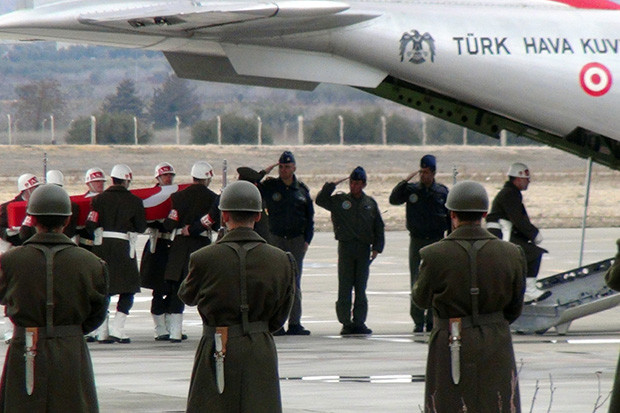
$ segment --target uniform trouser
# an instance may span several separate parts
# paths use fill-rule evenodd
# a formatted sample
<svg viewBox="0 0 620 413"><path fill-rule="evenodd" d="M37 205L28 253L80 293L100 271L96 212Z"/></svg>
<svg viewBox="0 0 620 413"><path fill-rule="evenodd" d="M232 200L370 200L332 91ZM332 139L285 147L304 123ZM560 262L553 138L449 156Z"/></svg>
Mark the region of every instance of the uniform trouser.
<svg viewBox="0 0 620 413"><path fill-rule="evenodd" d="M178 292L182 281L176 281L166 280L169 289L166 300L167 302L167 308L166 312L170 314L182 314L184 310L185 305L178 296Z"/></svg>
<svg viewBox="0 0 620 413"><path fill-rule="evenodd" d="M442 238L418 238L410 235L409 259L410 277L410 287L412 288L415 282L417 281L419 273L419 268L421 259L419 251L424 247L440 240ZM410 305L410 314L416 326L422 326L426 323L428 325L432 325L433 321L433 316L431 308L428 311L425 319L425 310L417 307L411 298Z"/></svg>
<svg viewBox="0 0 620 413"><path fill-rule="evenodd" d="M166 288L160 289L153 289L151 305L151 313L154 315L160 315L168 313L178 313L183 312L183 308L179 309L178 297L175 302L174 298L177 297L178 285L175 287L171 281L165 281ZM170 311L173 306L176 311Z"/></svg>
<svg viewBox="0 0 620 413"><path fill-rule="evenodd" d="M120 293L116 308L117 312L121 312L125 314L129 314L130 309L133 307L134 299L134 293Z"/></svg>
<svg viewBox="0 0 620 413"><path fill-rule="evenodd" d="M295 280L295 295L293 305L288 319L289 325L301 325L302 307L301 277L302 273L303 261L305 254L305 240L303 235L292 238L286 238L278 236L272 233L271 238L272 245L276 246L284 251L289 252L293 255L296 261L298 268L297 274Z"/></svg>
<svg viewBox="0 0 620 413"><path fill-rule="evenodd" d="M527 278L536 278L539 272L542 258L542 254L547 251L530 242L526 238L516 237L513 235L510 240L510 242L521 247L525 253L527 264ZM492 228L487 230L502 240L502 231L496 228Z"/></svg>
<svg viewBox="0 0 620 413"><path fill-rule="evenodd" d="M351 318L352 290L354 290L353 318L352 321L354 325L363 325L366 321L368 309L368 301L366 295L366 290L369 272L370 245L354 241L338 241L338 300L336 303L336 310L338 321L344 325L351 325Z"/></svg>

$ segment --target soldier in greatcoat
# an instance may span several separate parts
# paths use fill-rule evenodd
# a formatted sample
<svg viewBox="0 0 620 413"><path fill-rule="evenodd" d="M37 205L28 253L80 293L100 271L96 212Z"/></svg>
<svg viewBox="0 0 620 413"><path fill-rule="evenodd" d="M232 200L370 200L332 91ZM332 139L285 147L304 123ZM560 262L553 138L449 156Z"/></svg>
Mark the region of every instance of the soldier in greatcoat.
<svg viewBox="0 0 620 413"><path fill-rule="evenodd" d="M172 208L168 216L163 223L164 229L175 232L174 239L170 249L164 277L169 282L170 290L168 307L169 315L169 338L171 342L179 342L183 339L182 328L184 305L176 294L180 284L187 275L190 255L195 251L211 243L211 231L205 229L199 220L208 213L218 195L208 188L213 176L213 169L207 161L199 161L192 166L191 173L193 184L182 190L171 195Z"/></svg>
<svg viewBox="0 0 620 413"><path fill-rule="evenodd" d="M130 310L133 306L134 294L140 291L140 277L136 259L135 244L138 233L143 233L147 227L144 207L141 199L133 194L128 189L133 176L131 170L126 164L117 164L112 168L111 175L113 184L102 193L92 200L91 209L86 222L86 227L97 238L101 237L101 242L95 241L92 251L107 262L109 266L110 280L109 295L119 295L115 316L111 323L105 321L98 332L98 340L107 343L113 342L130 343L130 339L125 332L125 323Z"/></svg>
<svg viewBox="0 0 620 413"><path fill-rule="evenodd" d="M509 324L520 316L523 304L523 295L527 266L524 253L520 247L498 239L481 226L481 221L488 209L488 198L483 185L470 181L464 181L454 186L448 196L446 205L450 213L453 231L444 239L421 250L420 274L412 290L412 297L420 308L433 308L435 317L434 324L430 337L426 371L425 412L520 412L520 400L517 374Z"/></svg>
<svg viewBox="0 0 620 413"><path fill-rule="evenodd" d="M277 413L282 411L279 383L276 348L271 332L278 330L286 320L293 301L296 265L291 254L269 245L252 228L261 215L262 205L260 193L256 187L248 182L238 181L225 188L222 194L220 205L223 220L229 231L221 240L192 254L189 274L180 286L179 295L187 305L197 305L203 322L203 335L198 346L191 378L187 412L236 413L246 412L261 413Z"/></svg>
<svg viewBox="0 0 620 413"><path fill-rule="evenodd" d="M330 211L336 239L338 240L338 300L336 304L336 312L338 320L342 325L341 335L356 334L371 334L372 330L365 325L368 311L368 302L366 294L370 263L382 252L385 244L384 225L377 203L373 198L365 194L363 190L366 186L367 180L366 171L359 166L352 171L349 177L336 182L327 182L316 196L316 204ZM349 193L341 192L334 194L337 184L349 179ZM352 308L352 290L355 294L355 300Z"/></svg>
<svg viewBox="0 0 620 413"><path fill-rule="evenodd" d="M170 299L170 288L164 279L164 275L172 242L172 232L164 228L162 219L147 222L149 238L144 248L140 267L141 287L152 289L151 313L154 322L155 340L160 341L169 340L170 336L166 319L170 317L169 305ZM155 178L157 182L156 187L162 187L172 185L175 177L175 170L169 162L162 162L155 167Z"/></svg>
<svg viewBox="0 0 620 413"><path fill-rule="evenodd" d="M606 284L611 288L617 291L620 291L620 238L616 242L618 249L614 262L605 275ZM609 413L615 413L620 412L620 360L619 358L610 402Z"/></svg>
<svg viewBox="0 0 620 413"><path fill-rule="evenodd" d="M63 189L54 185L42 185L30 197L27 213L34 217L37 233L21 246L7 252L0 257L0 301L6 306L8 315L15 324L15 331L6 355L0 388L0 412L46 412L53 413L76 412L98 412L98 404L91 360L83 335L98 327L106 316L108 304L106 263L93 254L75 245L62 231L71 214L70 198Z"/></svg>

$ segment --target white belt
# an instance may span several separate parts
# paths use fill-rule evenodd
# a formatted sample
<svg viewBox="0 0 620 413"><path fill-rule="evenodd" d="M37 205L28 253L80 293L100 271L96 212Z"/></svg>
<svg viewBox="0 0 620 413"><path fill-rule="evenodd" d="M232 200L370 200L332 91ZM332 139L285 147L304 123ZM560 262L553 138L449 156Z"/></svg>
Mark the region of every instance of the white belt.
<svg viewBox="0 0 620 413"><path fill-rule="evenodd" d="M173 238L172 234L168 232L162 233L160 232L157 237L158 238L166 240L171 240Z"/></svg>
<svg viewBox="0 0 620 413"><path fill-rule="evenodd" d="M211 232L207 230L206 230L197 235L204 237L210 238L211 236ZM174 235L177 236L179 235L184 236L182 233L183 228L178 228L173 231Z"/></svg>
<svg viewBox="0 0 620 413"><path fill-rule="evenodd" d="M111 238L125 240L129 240L129 237L127 233L118 232L110 231L103 231L102 233L102 237L105 238Z"/></svg>
<svg viewBox="0 0 620 413"><path fill-rule="evenodd" d="M487 222L486 227L488 229L493 229L502 230L502 226L497 222Z"/></svg>

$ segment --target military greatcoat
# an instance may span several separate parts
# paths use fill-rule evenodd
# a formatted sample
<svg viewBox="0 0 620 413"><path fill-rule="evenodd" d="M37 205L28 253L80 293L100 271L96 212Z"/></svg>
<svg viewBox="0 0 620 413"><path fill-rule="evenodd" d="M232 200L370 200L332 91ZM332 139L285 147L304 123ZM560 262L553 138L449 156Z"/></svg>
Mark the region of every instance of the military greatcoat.
<svg viewBox="0 0 620 413"><path fill-rule="evenodd" d="M509 324L520 316L522 308L526 269L526 263L523 251L513 244L500 240L478 225L463 225L454 230L448 237L421 250L422 259L419 277L412 290L412 298L420 308L433 308L436 319L430 338L426 372L425 411L493 413L498 412L520 412L520 403L517 374ZM460 383L454 385L451 374L451 354L449 344L450 331L442 326L448 323L439 321L454 318L466 318L472 316L472 305L470 265L469 254L456 240L472 243L478 240L489 240L477 254L477 277L479 315L495 314L500 319L474 327L462 328L460 353Z"/></svg>
<svg viewBox="0 0 620 413"><path fill-rule="evenodd" d="M616 255L614 263L608 270L605 276L606 283L611 288L617 291L620 291L620 238L616 242L618 247L618 251ZM609 411L611 413L620 412L620 358L619 358L611 397Z"/></svg>
<svg viewBox="0 0 620 413"><path fill-rule="evenodd" d="M77 246L63 234L49 233L38 233L21 246L7 252L0 257L0 299L17 330L21 327L41 327L35 359L34 393L28 397L25 386L24 336L13 338L7 352L0 389L0 412L98 412L98 406L91 359L83 335L97 328L105 318L108 307L106 264L91 253ZM53 326L75 326L77 334L52 338L42 338L46 324L46 263L44 254L33 246L64 246L68 247L56 253L53 260L53 280L54 302L52 322Z"/></svg>
<svg viewBox="0 0 620 413"><path fill-rule="evenodd" d="M244 336L229 337L225 362L225 387L222 395L217 392L214 367L214 336L204 334L198 346L191 378L187 412L233 413L237 412L272 413L282 412L280 395L276 348L270 331L277 331L287 319L293 301L294 291L294 277L296 265L290 255L270 245L250 228L239 228L231 231L215 244L200 250L191 255L189 274L180 287L179 296L188 305L197 307L204 324L211 327L224 326L237 326L242 323L239 256L228 244L235 243L242 245L249 243L259 243L247 253L247 293L249 309L249 323L264 322L267 326L265 330Z"/></svg>
<svg viewBox="0 0 620 413"><path fill-rule="evenodd" d="M92 199L91 212L85 226L91 233L98 227L102 227L104 231L117 232L123 234L130 232L143 233L147 227L144 207L141 199L133 194L126 188L120 185L113 185ZM140 292L140 277L135 256L131 258L129 254L129 242L123 239L109 238L104 237L102 244L93 246L92 252L106 261L109 267L110 278L109 295ZM94 216L97 220L93 221Z"/></svg>

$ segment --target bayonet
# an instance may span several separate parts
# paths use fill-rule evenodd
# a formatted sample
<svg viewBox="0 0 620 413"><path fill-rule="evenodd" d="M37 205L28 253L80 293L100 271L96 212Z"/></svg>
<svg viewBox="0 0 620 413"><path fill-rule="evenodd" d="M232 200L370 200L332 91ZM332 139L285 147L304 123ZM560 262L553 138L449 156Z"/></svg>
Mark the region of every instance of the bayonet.
<svg viewBox="0 0 620 413"><path fill-rule="evenodd" d="M460 381L460 358L461 336L460 337L461 329L461 318L450 318L449 322L450 336L449 343L451 358L451 374L453 383L458 385Z"/></svg>
<svg viewBox="0 0 620 413"><path fill-rule="evenodd" d="M215 375L218 392L219 394L223 394L225 384L224 377L224 367L225 349L221 333L215 333L214 337L215 339L215 351L214 355L215 361Z"/></svg>
<svg viewBox="0 0 620 413"><path fill-rule="evenodd" d="M36 358L38 335L38 329L36 328L26 328L25 341L25 351L24 355L25 359L25 380L26 392L28 395L32 395L34 390L35 356Z"/></svg>

